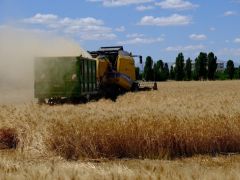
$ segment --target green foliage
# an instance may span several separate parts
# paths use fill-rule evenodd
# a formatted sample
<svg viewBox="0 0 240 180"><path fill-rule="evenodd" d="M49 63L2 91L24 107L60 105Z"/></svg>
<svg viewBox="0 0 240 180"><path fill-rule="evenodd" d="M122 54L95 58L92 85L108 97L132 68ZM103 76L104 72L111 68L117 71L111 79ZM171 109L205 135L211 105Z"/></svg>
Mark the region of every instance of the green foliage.
<svg viewBox="0 0 240 180"><path fill-rule="evenodd" d="M179 53L177 57L176 56L176 61L175 66L176 64L175 69L175 80L180 81L182 81L184 78L184 58L183 53Z"/></svg>
<svg viewBox="0 0 240 180"><path fill-rule="evenodd" d="M157 61L154 65L154 80L156 81L160 81L161 79L161 74L163 71L163 62L164 61L161 60Z"/></svg>
<svg viewBox="0 0 240 180"><path fill-rule="evenodd" d="M214 80L214 76L217 68L217 57L215 56L213 52L210 52L208 55L208 79L210 80Z"/></svg>
<svg viewBox="0 0 240 180"><path fill-rule="evenodd" d="M169 70L168 64L163 62L163 60L159 60L155 64L149 55L146 59L146 63L144 69L143 77L148 81L165 81L169 79L179 81L186 80L190 81L191 80L215 80L240 79L240 65L238 68L234 68L234 62L231 60L228 61L225 71L217 71L217 58L212 51L208 54L204 52L200 52L198 56L195 60L194 70L193 68L192 61L189 57L186 61L186 65L184 62L184 57L183 53L179 53L177 57L176 56L175 67L171 66ZM137 69L136 72L137 78L142 75L138 75Z"/></svg>
<svg viewBox="0 0 240 180"><path fill-rule="evenodd" d="M228 78L228 76L226 72L224 71L217 71L215 74L215 79L220 80L227 80Z"/></svg>
<svg viewBox="0 0 240 180"><path fill-rule="evenodd" d="M153 70L153 75L154 73L153 77L154 81L158 81L159 73L159 68L156 63L154 63Z"/></svg>
<svg viewBox="0 0 240 180"><path fill-rule="evenodd" d="M192 73L192 79L196 81L200 79L197 78L199 78L195 69Z"/></svg>
<svg viewBox="0 0 240 180"><path fill-rule="evenodd" d="M234 66L234 62L231 60L230 59L227 63L227 66L226 71L228 75L229 78L232 79L233 79L235 70Z"/></svg>
<svg viewBox="0 0 240 180"><path fill-rule="evenodd" d="M161 60L158 60L160 61L156 61L158 62L154 64L154 80L157 81L166 81L168 79L169 75L169 70L168 65L167 63L163 64L165 63Z"/></svg>
<svg viewBox="0 0 240 180"><path fill-rule="evenodd" d="M164 64L164 70L163 68L164 74L164 80L167 80L169 77L169 68L167 63Z"/></svg>
<svg viewBox="0 0 240 180"><path fill-rule="evenodd" d="M206 79L207 77L207 64L208 58L207 53L201 52L197 58L195 60L195 64L196 78L197 80Z"/></svg>
<svg viewBox="0 0 240 180"><path fill-rule="evenodd" d="M191 60L189 57L186 62L185 69L184 67L185 73L185 79L187 80L191 80L192 78L192 65Z"/></svg>
<svg viewBox="0 0 240 180"><path fill-rule="evenodd" d="M141 79L140 68L138 67L135 68L136 80L141 80L142 78Z"/></svg>
<svg viewBox="0 0 240 180"><path fill-rule="evenodd" d="M173 66L171 66L170 73L170 79L173 80L175 79L175 72Z"/></svg>
<svg viewBox="0 0 240 180"><path fill-rule="evenodd" d="M149 55L146 59L146 61L144 69L144 79L147 81L152 81L153 79L154 72L153 71L153 61L151 57Z"/></svg>
<svg viewBox="0 0 240 180"><path fill-rule="evenodd" d="M161 72L162 70L163 72L164 64L163 60L159 60L158 62L157 60L157 65Z"/></svg>
<svg viewBox="0 0 240 180"><path fill-rule="evenodd" d="M237 79L240 79L240 65L237 70Z"/></svg>
<svg viewBox="0 0 240 180"><path fill-rule="evenodd" d="M233 79L239 79L239 69L237 68L235 68L234 73Z"/></svg>

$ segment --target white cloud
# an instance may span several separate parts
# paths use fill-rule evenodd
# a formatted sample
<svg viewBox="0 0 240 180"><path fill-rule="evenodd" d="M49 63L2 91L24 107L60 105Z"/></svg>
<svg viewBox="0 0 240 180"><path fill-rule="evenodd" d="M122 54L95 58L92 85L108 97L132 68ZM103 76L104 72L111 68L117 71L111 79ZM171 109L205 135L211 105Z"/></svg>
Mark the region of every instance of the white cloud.
<svg viewBox="0 0 240 180"><path fill-rule="evenodd" d="M175 47L171 46L166 48L165 51L167 51L172 52L170 51L183 52L190 51L201 50L205 48L205 46L201 45L189 45L187 46L173 46Z"/></svg>
<svg viewBox="0 0 240 180"><path fill-rule="evenodd" d="M240 36L239 38L237 38L233 41L236 43L240 43Z"/></svg>
<svg viewBox="0 0 240 180"><path fill-rule="evenodd" d="M65 28L64 33L76 36L81 36L79 37L83 40L111 40L116 38L117 36L113 33L111 28L103 26L98 26L92 25L88 26L74 25L76 26L72 25L74 26L69 26Z"/></svg>
<svg viewBox="0 0 240 180"><path fill-rule="evenodd" d="M104 5L103 6L109 7L120 6L124 6L134 4L140 4L152 2L154 0L88 0L86 1L93 2L100 2Z"/></svg>
<svg viewBox="0 0 240 180"><path fill-rule="evenodd" d="M125 41L122 41L118 43L123 45L127 44L149 44L158 43L163 41L165 40L161 37L155 38L139 37L134 37L136 38L131 38Z"/></svg>
<svg viewBox="0 0 240 180"><path fill-rule="evenodd" d="M49 29L53 29L58 32L73 36L80 37L80 39L87 40L110 40L116 38L116 35L112 32L112 28L111 28L104 26L104 22L101 20L93 18L94 17L78 18L74 19L66 17L65 18L61 18L56 15L52 14L37 14L31 18L27 18L23 20L24 23L31 24L40 24L48 28Z"/></svg>
<svg viewBox="0 0 240 180"><path fill-rule="evenodd" d="M58 16L53 14L41 14L39 13L34 16L30 18L29 18L22 20L26 23L39 24L48 24L56 21L57 19L58 21Z"/></svg>
<svg viewBox="0 0 240 180"><path fill-rule="evenodd" d="M203 34L193 34L189 35L189 38L193 40L198 40L199 41L208 39L207 38L207 36Z"/></svg>
<svg viewBox="0 0 240 180"><path fill-rule="evenodd" d="M155 3L156 5L161 7L163 9L170 9L183 10L192 9L198 7L199 5L191 3L192 2L181 0L166 0L159 2Z"/></svg>
<svg viewBox="0 0 240 180"><path fill-rule="evenodd" d="M64 26L71 26L75 25L86 26L100 26L104 24L105 23L101 20L96 19L91 17L87 17L85 18L72 19L70 18L64 18L59 21L59 25L60 24Z"/></svg>
<svg viewBox="0 0 240 180"><path fill-rule="evenodd" d="M52 28L58 28L66 26L100 26L104 24L105 23L101 20L96 19L91 17L82 18L72 19L67 17L60 19L57 15L49 14L36 14L36 15L30 18L27 18L23 20L24 23L35 24L42 24L47 25Z"/></svg>
<svg viewBox="0 0 240 180"><path fill-rule="evenodd" d="M145 35L144 34L134 33L132 34L127 34L126 36L127 38L131 38L144 37Z"/></svg>
<svg viewBox="0 0 240 180"><path fill-rule="evenodd" d="M208 30L212 31L216 31L216 28L214 27L210 27L210 29Z"/></svg>
<svg viewBox="0 0 240 180"><path fill-rule="evenodd" d="M154 6L148 5L149 6L139 5L141 6L137 6L136 9L136 10L140 11L144 11L154 9Z"/></svg>
<svg viewBox="0 0 240 180"><path fill-rule="evenodd" d="M225 55L230 57L233 56L240 56L240 48L225 48L221 49L218 53L220 55Z"/></svg>
<svg viewBox="0 0 240 180"><path fill-rule="evenodd" d="M120 32L125 32L126 30L125 26L121 26L117 28L116 27L115 31Z"/></svg>
<svg viewBox="0 0 240 180"><path fill-rule="evenodd" d="M117 36L115 34L111 33L107 34L108 33L95 33L93 34L85 33L82 37L81 39L84 40L111 40L116 39Z"/></svg>
<svg viewBox="0 0 240 180"><path fill-rule="evenodd" d="M174 26L187 25L191 23L191 20L192 18L188 16L185 16L177 14L173 14L173 15L166 17L160 17L146 16L141 19L139 25L157 26Z"/></svg>
<svg viewBox="0 0 240 180"><path fill-rule="evenodd" d="M225 13L224 11L224 16L232 16L238 14L236 12L232 11L226 11Z"/></svg>

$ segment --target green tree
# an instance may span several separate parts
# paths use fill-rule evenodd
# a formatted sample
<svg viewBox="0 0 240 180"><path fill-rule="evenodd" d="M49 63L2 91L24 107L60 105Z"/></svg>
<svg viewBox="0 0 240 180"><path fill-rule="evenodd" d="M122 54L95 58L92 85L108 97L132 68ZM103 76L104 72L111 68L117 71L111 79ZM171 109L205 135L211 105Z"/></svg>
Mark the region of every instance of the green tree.
<svg viewBox="0 0 240 180"><path fill-rule="evenodd" d="M233 79L235 70L234 66L234 62L232 60L228 60L227 65L226 71L228 75L228 77L232 80Z"/></svg>
<svg viewBox="0 0 240 180"><path fill-rule="evenodd" d="M154 80L157 81L165 81L167 80L169 75L169 71L167 63L163 64L165 63L161 60L157 61L154 65Z"/></svg>
<svg viewBox="0 0 240 180"><path fill-rule="evenodd" d="M176 56L175 71L175 79L178 81L180 81L184 79L184 58L183 53L179 53L177 57Z"/></svg>
<svg viewBox="0 0 240 180"><path fill-rule="evenodd" d="M200 66L198 58L195 58L195 66L194 64L195 67L193 73L193 79L195 80L199 80L200 78L199 72L200 70Z"/></svg>
<svg viewBox="0 0 240 180"><path fill-rule="evenodd" d="M238 72L237 73L238 79L240 79L240 65L238 68Z"/></svg>
<svg viewBox="0 0 240 180"><path fill-rule="evenodd" d="M155 72L155 80L158 81L162 81L162 74L163 70L164 66L163 68L164 64L162 60L158 60L156 63L155 69L156 67Z"/></svg>
<svg viewBox="0 0 240 180"><path fill-rule="evenodd" d="M144 77L146 81L152 81L153 79L153 61L151 57L149 56L147 56L144 68Z"/></svg>
<svg viewBox="0 0 240 180"><path fill-rule="evenodd" d="M160 70L161 71L162 71L164 67L164 63L163 60L159 60L158 62L157 60L157 64Z"/></svg>
<svg viewBox="0 0 240 180"><path fill-rule="evenodd" d="M142 78L139 76L141 76L140 73L140 68L138 67L135 68L136 79L139 80Z"/></svg>
<svg viewBox="0 0 240 180"><path fill-rule="evenodd" d="M158 80L159 74L159 66L158 68L157 63L154 63L153 70L153 75L154 73L153 77L154 81L160 81Z"/></svg>
<svg viewBox="0 0 240 180"><path fill-rule="evenodd" d="M195 73L196 73L195 75L197 80L204 79L208 78L207 77L207 64L208 58L207 53L201 52L197 58L195 60Z"/></svg>
<svg viewBox="0 0 240 180"><path fill-rule="evenodd" d="M165 63L164 66L163 70L164 76L164 80L165 82L168 78L169 80L169 70L168 63Z"/></svg>
<svg viewBox="0 0 240 180"><path fill-rule="evenodd" d="M175 79L175 72L173 66L171 66L170 71L170 79L173 80Z"/></svg>
<svg viewBox="0 0 240 180"><path fill-rule="evenodd" d="M208 54L208 79L210 80L214 80L214 76L217 69L217 57L213 54L215 53L211 52Z"/></svg>
<svg viewBox="0 0 240 180"><path fill-rule="evenodd" d="M226 71L216 71L215 75L215 79L220 80L227 80L228 79L228 75L227 75Z"/></svg>
<svg viewBox="0 0 240 180"><path fill-rule="evenodd" d="M185 71L186 80L191 80L192 78L192 66L191 59L189 58L186 60Z"/></svg>

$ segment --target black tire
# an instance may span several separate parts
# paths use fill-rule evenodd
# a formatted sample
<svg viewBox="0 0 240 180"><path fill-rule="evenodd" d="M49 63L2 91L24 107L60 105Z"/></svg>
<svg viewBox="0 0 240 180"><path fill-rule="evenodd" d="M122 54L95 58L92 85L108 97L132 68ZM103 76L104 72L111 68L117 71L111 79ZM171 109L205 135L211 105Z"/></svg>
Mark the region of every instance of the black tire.
<svg viewBox="0 0 240 180"><path fill-rule="evenodd" d="M135 92L139 91L139 83L135 82L132 84L132 86L131 91L134 92Z"/></svg>
<svg viewBox="0 0 240 180"><path fill-rule="evenodd" d="M48 99L48 100L47 104L51 106L55 105L56 103L56 102L55 98L52 98Z"/></svg>
<svg viewBox="0 0 240 180"><path fill-rule="evenodd" d="M116 85L110 85L108 86L103 88L102 90L103 94L106 99L111 99L112 101L116 101L117 98L120 93L120 90L118 86Z"/></svg>

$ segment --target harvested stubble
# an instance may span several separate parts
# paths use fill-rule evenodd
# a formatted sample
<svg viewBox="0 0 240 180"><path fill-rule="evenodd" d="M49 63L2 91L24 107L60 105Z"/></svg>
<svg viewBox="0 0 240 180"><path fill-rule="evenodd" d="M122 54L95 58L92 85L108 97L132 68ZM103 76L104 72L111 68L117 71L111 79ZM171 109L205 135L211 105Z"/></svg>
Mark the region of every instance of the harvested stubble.
<svg viewBox="0 0 240 180"><path fill-rule="evenodd" d="M187 180L239 180L240 176L239 167L240 169L240 156L228 156L212 158L210 157L198 157L182 159L178 159L173 161L161 160L124 160L104 161L97 163L89 161L66 161L56 157L48 159L40 158L37 159L33 158L23 158L20 154L12 155L5 155L0 153L0 179L8 179L12 180L15 179L19 180L32 179L48 180L57 179L61 180L80 179L90 179L96 180L101 179L110 180L114 179L135 180L148 179L159 180L157 179L166 180L180 180L178 179Z"/></svg>

